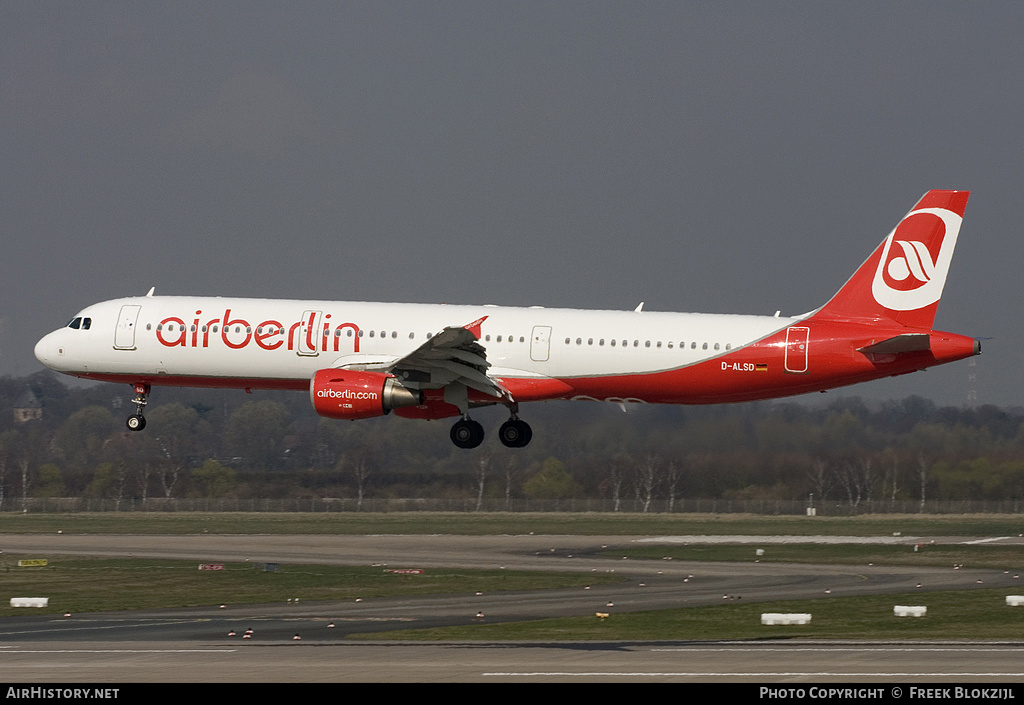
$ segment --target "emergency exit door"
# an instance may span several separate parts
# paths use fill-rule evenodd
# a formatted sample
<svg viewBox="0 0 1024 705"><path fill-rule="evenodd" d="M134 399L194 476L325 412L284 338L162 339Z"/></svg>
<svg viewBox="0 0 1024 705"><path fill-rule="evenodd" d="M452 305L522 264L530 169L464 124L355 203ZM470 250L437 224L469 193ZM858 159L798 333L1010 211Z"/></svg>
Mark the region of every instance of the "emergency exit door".
<svg viewBox="0 0 1024 705"><path fill-rule="evenodd" d="M115 332L114 348L119 349L135 349L135 333L138 316L142 305L123 305L120 311Z"/></svg>
<svg viewBox="0 0 1024 705"><path fill-rule="evenodd" d="M531 346L531 360L539 362L548 361L550 349L550 337L552 329L550 326L534 326L532 331Z"/></svg>
<svg viewBox="0 0 1024 705"><path fill-rule="evenodd" d="M785 352L785 371L798 374L807 373L809 369L808 363L809 327L789 327L787 331L787 336Z"/></svg>

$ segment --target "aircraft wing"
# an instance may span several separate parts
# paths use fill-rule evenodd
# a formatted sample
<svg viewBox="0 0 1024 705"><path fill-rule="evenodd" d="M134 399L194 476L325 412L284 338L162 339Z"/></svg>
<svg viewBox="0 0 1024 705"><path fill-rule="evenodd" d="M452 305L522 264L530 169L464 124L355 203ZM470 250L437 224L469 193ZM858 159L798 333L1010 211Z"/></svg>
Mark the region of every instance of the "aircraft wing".
<svg viewBox="0 0 1024 705"><path fill-rule="evenodd" d="M391 364L388 370L406 386L423 389L451 388L460 385L499 399L506 398L511 402L511 394L486 373L490 365L486 358L486 350L478 341L480 334L480 327L486 316L465 326L459 327L447 327L429 339L415 350Z"/></svg>

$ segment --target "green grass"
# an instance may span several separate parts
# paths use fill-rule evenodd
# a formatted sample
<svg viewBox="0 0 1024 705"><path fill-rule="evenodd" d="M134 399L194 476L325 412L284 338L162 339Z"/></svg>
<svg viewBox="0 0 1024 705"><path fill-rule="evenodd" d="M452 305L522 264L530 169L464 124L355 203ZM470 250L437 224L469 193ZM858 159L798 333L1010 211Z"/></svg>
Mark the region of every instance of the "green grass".
<svg viewBox="0 0 1024 705"><path fill-rule="evenodd" d="M950 535L983 537L1024 534L1024 515L872 515L845 517L762 516L733 514L719 515L586 513L463 513L423 512L365 513L250 513L152 512L49 514L0 513L0 533L141 534L440 534L477 535L556 534L589 535L812 535L889 536L898 531L907 536L931 536Z"/></svg>
<svg viewBox="0 0 1024 705"><path fill-rule="evenodd" d="M229 563L217 571L198 571L199 561L131 559L49 558L49 565L39 568L17 568L18 556L0 555L0 616L55 613L145 609L193 606L284 602L297 597L300 601L351 600L358 598L443 593L467 593L552 588L618 582L620 578L600 575L502 570L466 570L428 569L421 575L387 573L382 567L346 567L280 564L276 572L264 572L262 564ZM10 608L9 597L50 597L49 608Z"/></svg>
<svg viewBox="0 0 1024 705"><path fill-rule="evenodd" d="M898 594L745 604L733 603L717 606L616 614L612 607L606 620L595 616L562 618L513 623L477 624L455 627L351 635L356 639L383 639L455 641L479 640L508 641L650 641L782 639L923 640L1024 640L1024 607L1005 606L1006 589L980 589L945 592ZM765 612L812 613L811 624L804 626L761 626L760 615ZM927 605L927 616L920 618L894 617L893 606L898 605Z"/></svg>

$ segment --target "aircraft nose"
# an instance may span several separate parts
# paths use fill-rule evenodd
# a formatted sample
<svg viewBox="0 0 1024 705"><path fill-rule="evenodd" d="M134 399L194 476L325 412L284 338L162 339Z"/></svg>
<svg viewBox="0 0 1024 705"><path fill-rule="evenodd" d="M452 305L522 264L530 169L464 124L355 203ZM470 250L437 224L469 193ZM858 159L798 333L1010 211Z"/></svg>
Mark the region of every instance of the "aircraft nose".
<svg viewBox="0 0 1024 705"><path fill-rule="evenodd" d="M64 347L57 339L56 331L40 339L35 346L34 351L35 357L45 366L51 368L55 368L64 356Z"/></svg>

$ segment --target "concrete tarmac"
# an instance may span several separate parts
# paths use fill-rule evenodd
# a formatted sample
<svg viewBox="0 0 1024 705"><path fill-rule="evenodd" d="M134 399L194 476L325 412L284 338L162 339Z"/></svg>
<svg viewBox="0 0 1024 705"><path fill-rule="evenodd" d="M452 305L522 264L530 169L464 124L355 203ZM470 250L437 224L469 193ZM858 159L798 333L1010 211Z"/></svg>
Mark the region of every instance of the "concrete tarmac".
<svg viewBox="0 0 1024 705"><path fill-rule="evenodd" d="M626 579L615 585L515 593L376 599L352 602L251 605L79 615L70 618L26 615L0 620L0 680L11 682L172 682L184 677L190 682L376 682L751 681L1020 681L1023 644L699 644L682 640L674 643L415 644L348 641L349 634L456 624L501 621L718 604L726 600L754 601L1002 586L1023 591L1014 575L1002 571L905 568L886 566L816 566L754 562L744 563L698 563L639 560L597 554L617 546L678 541L680 537L480 536L228 536L89 536L63 535L0 535L0 551L22 554L160 557L213 562L237 561L386 566L397 568L497 568L615 573ZM242 639L245 629L253 629L251 639ZM970 541L951 537L946 542Z"/></svg>

